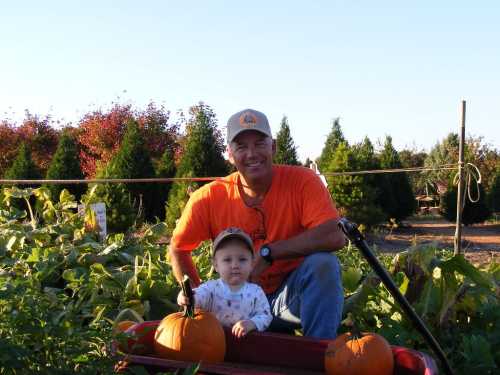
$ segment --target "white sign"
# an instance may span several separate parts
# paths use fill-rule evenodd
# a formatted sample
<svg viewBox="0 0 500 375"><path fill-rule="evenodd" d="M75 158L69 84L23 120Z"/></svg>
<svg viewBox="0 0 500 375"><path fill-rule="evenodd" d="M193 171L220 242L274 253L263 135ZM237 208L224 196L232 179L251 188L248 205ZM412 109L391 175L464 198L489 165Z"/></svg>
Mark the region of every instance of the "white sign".
<svg viewBox="0 0 500 375"><path fill-rule="evenodd" d="M106 217L106 207L103 202L99 202L90 205L90 209L93 211L96 217L97 224L98 224L100 229L99 234L101 239L105 238L107 234ZM85 215L85 205L78 205L78 211L81 215Z"/></svg>

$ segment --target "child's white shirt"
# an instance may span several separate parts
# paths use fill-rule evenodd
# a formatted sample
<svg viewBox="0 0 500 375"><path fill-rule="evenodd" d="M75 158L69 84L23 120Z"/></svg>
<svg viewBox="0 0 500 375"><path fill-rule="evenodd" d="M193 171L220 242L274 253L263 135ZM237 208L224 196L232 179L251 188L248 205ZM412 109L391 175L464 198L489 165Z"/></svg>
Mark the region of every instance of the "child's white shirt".
<svg viewBox="0 0 500 375"><path fill-rule="evenodd" d="M195 305L197 307L213 313L223 326L231 327L237 322L241 320L252 320L259 331L264 331L271 323L272 317L268 300L262 288L256 284L247 282L236 292L231 291L230 287L221 279L210 280L202 284L198 287L194 289Z"/></svg>

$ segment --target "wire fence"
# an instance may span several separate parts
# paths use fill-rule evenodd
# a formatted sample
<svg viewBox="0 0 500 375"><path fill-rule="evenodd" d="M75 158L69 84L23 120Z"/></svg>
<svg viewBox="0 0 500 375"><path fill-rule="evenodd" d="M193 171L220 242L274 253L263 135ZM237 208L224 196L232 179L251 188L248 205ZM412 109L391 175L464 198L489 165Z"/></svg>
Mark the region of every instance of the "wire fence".
<svg viewBox="0 0 500 375"><path fill-rule="evenodd" d="M224 177L174 177L170 178L148 178L126 179L104 178L106 179L19 179L0 179L0 184L7 185L23 185L78 184L93 184L116 183L160 183L183 182L206 182L219 180L220 181L224 180ZM384 169L356 171L334 172L330 172L322 173L323 176L328 177L339 176L358 175L371 174L394 173L417 172L422 172L442 170L453 170L459 168L455 165L448 164L435 167L416 167L406 168Z"/></svg>

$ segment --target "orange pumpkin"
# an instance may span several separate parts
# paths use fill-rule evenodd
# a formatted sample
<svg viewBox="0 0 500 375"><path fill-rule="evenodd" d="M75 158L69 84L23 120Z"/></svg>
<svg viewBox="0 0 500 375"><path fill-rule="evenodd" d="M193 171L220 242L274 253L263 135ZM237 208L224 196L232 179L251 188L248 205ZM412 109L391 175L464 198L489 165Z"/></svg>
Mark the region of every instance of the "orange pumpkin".
<svg viewBox="0 0 500 375"><path fill-rule="evenodd" d="M201 361L209 363L223 362L226 349L225 336L224 331L220 323L213 314L202 310L194 309L194 302L191 289L189 283L189 279L185 279L183 283L184 294L189 297L190 303L186 308L184 312L173 313L165 317L160 323L156 330L154 341L154 348L156 353L160 356L168 359L197 362Z"/></svg>
<svg viewBox="0 0 500 375"><path fill-rule="evenodd" d="M125 320L123 321L118 322L114 328L114 331L115 333L124 332L129 328L135 324L137 323L134 321L129 320Z"/></svg>
<svg viewBox="0 0 500 375"><path fill-rule="evenodd" d="M357 375L363 375L367 374L374 375L393 375L394 360L391 348L387 341L380 335L373 333L362 333L358 334L346 333L338 337L328 345L325 355L325 370L328 375L346 374Z"/></svg>

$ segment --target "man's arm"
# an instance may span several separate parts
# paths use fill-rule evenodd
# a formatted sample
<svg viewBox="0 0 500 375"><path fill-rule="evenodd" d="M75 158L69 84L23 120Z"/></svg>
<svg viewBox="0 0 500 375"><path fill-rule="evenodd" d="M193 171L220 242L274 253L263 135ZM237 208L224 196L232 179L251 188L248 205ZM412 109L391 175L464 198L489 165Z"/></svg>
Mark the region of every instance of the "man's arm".
<svg viewBox="0 0 500 375"><path fill-rule="evenodd" d="M201 282L190 252L180 250L171 244L169 248L169 257L176 280L181 284L184 276L187 275L190 279L193 287L197 287Z"/></svg>
<svg viewBox="0 0 500 375"><path fill-rule="evenodd" d="M273 259L286 259L297 258L321 251L325 252L336 251L340 249L345 245L346 241L344 234L339 228L337 219L331 219L313 228L307 230L289 239L276 241L268 244L271 249L271 254ZM270 265L261 257L257 255L250 278L254 282L258 282L259 276Z"/></svg>
<svg viewBox="0 0 500 375"><path fill-rule="evenodd" d="M346 240L344 234L339 228L337 219L331 219L313 228L307 230L291 238L270 243L269 245L272 251L272 255L273 259L287 259L301 257L320 251L336 251L340 249L346 244Z"/></svg>

